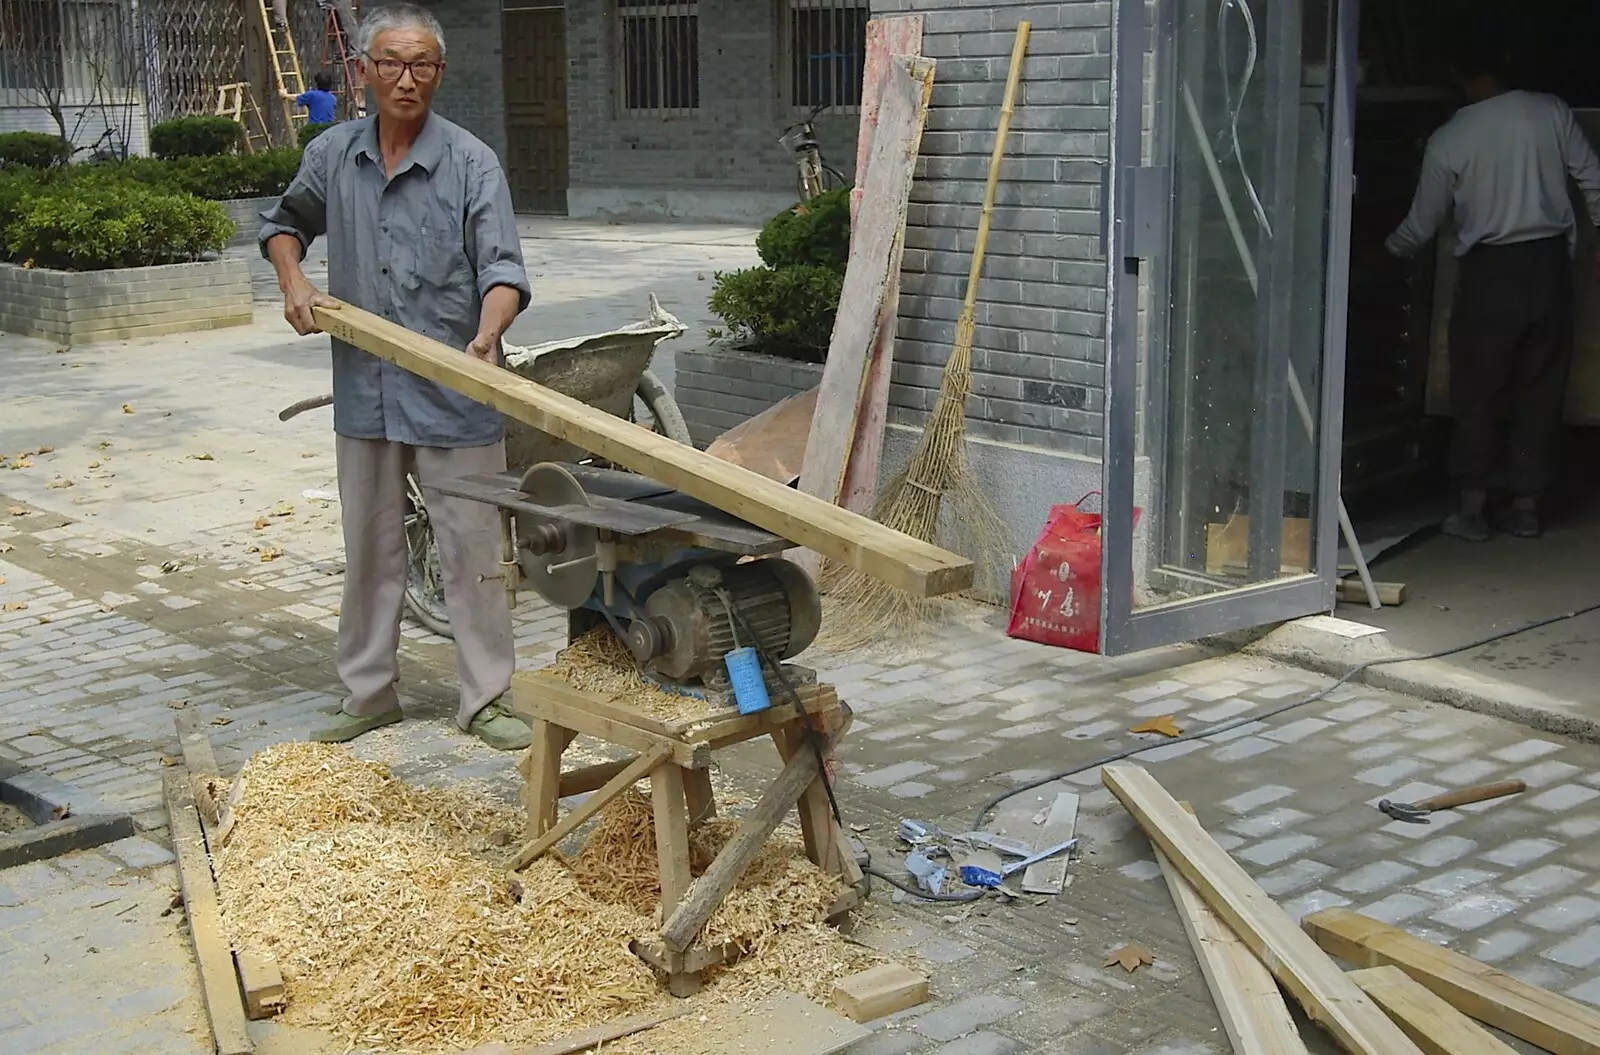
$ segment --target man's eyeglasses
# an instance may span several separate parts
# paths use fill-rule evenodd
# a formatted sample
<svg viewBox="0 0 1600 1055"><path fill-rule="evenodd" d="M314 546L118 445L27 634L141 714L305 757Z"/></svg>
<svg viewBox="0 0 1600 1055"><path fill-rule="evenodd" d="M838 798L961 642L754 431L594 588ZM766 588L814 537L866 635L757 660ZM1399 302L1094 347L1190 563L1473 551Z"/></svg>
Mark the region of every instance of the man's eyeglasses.
<svg viewBox="0 0 1600 1055"><path fill-rule="evenodd" d="M367 58L374 68L379 79L385 82L397 82L405 71L409 70L414 81L419 84L433 83L446 64L442 61L422 60L407 61L391 58L378 58L369 54Z"/></svg>

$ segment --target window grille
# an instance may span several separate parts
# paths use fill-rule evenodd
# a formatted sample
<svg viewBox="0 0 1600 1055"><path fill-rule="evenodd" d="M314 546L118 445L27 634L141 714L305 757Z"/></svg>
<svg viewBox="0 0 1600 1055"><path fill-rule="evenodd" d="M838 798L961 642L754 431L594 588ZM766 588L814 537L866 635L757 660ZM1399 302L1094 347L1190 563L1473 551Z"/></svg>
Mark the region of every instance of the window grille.
<svg viewBox="0 0 1600 1055"><path fill-rule="evenodd" d="M700 106L698 0L617 0L616 34L619 108L626 113L664 115L692 113Z"/></svg>
<svg viewBox="0 0 1600 1055"><path fill-rule="evenodd" d="M785 28L790 76L790 101L795 108L808 111L823 106L835 111L858 112L861 100L866 44L866 27L870 12L867 0L787 0L787 14Z"/></svg>
<svg viewBox="0 0 1600 1055"><path fill-rule="evenodd" d="M0 0L0 90L23 95L22 105L78 106L121 102L137 76L137 37L127 0Z"/></svg>

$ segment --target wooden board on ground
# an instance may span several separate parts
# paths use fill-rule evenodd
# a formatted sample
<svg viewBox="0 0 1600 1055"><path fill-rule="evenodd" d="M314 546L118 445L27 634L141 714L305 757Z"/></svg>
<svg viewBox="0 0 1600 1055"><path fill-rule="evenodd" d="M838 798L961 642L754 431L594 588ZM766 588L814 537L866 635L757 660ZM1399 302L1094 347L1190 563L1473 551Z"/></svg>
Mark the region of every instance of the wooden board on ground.
<svg viewBox="0 0 1600 1055"><path fill-rule="evenodd" d="M900 289L899 271L891 275L865 375L856 430L850 447L838 501L842 507L863 514L870 513L877 497L877 478L884 444ZM856 168L857 187L851 193L852 225L854 229L864 191L862 187L876 137L878 116L893 56L921 56L924 25L922 14L874 18L868 21Z"/></svg>
<svg viewBox="0 0 1600 1055"><path fill-rule="evenodd" d="M831 504L839 500L859 421L872 351L884 324L885 306L891 292L897 293L906 217L913 176L932 93L935 62L924 58L897 56L890 60L865 177L858 224L852 227L849 256L840 302L808 440L799 489Z"/></svg>
<svg viewBox="0 0 1600 1055"><path fill-rule="evenodd" d="M1368 603L1369 599L1364 586L1357 578L1342 578L1337 581L1336 592L1338 600L1353 603ZM1374 586L1378 593L1380 603L1386 606L1399 606L1405 602L1407 595L1407 585L1403 583L1374 582Z"/></svg>
<svg viewBox="0 0 1600 1055"><path fill-rule="evenodd" d="M1421 1055L1418 1048L1309 938L1144 768L1130 765L1109 765L1102 769L1102 781L1125 806L1155 844L1204 899L1207 904L1271 970L1280 983L1294 995L1311 1018L1329 1030L1352 1055Z"/></svg>
<svg viewBox="0 0 1600 1055"><path fill-rule="evenodd" d="M858 1023L870 1022L923 1003L929 999L929 979L925 976L897 962L880 965L849 976L835 983L831 995L832 1003L850 1019Z"/></svg>
<svg viewBox="0 0 1600 1055"><path fill-rule="evenodd" d="M243 993L247 1018L259 1020L271 1017L282 1011L286 1002L285 984L275 958L246 950L235 953L240 987Z"/></svg>
<svg viewBox="0 0 1600 1055"><path fill-rule="evenodd" d="M1512 977L1485 964L1381 922L1344 909L1329 909L1312 914L1301 921L1306 933L1326 952L1360 968L1391 965L1403 969L1408 975L1465 1014L1557 1055L1600 1055L1600 1010Z"/></svg>
<svg viewBox="0 0 1600 1055"><path fill-rule="evenodd" d="M461 1055L577 1055L626 1037L643 1032L688 1014L690 1008L679 1006L665 1010L648 1012L626 1016L598 1026L576 1032L555 1040L529 1047L512 1048L502 1043L484 1045L466 1052Z"/></svg>
<svg viewBox="0 0 1600 1055"><path fill-rule="evenodd" d="M165 775L165 794L169 813L171 838L178 861L179 880L200 978L203 1000L208 1014L217 1055L247 1055L253 1051L236 979L232 951L223 928L221 910L186 767L175 767Z"/></svg>
<svg viewBox="0 0 1600 1055"><path fill-rule="evenodd" d="M711 1022L694 1049L695 1055L833 1055L872 1035L870 1030L795 993L784 991L767 996L723 1028L719 1022Z"/></svg>
<svg viewBox="0 0 1600 1055"><path fill-rule="evenodd" d="M1069 792L1060 792L1052 803L1045 821L1034 839L1034 851L1040 852L1074 838L1079 806L1079 795ZM1058 895L1063 891L1071 856L1070 850L1029 866L1023 873L1021 888L1027 893Z"/></svg>
<svg viewBox="0 0 1600 1055"><path fill-rule="evenodd" d="M1354 971L1348 973L1428 1055L1517 1055L1510 1047L1398 968L1385 966Z"/></svg>
<svg viewBox="0 0 1600 1055"><path fill-rule="evenodd" d="M813 388L785 399L718 436L707 448L706 453L750 470L789 487L800 478L811 424L816 409L818 388Z"/></svg>
<svg viewBox="0 0 1600 1055"><path fill-rule="evenodd" d="M975 570L970 560L901 533L614 416L355 307L313 308L316 325L336 338L491 407L515 419L815 551L841 565L861 571L917 598L947 594L970 588Z"/></svg>

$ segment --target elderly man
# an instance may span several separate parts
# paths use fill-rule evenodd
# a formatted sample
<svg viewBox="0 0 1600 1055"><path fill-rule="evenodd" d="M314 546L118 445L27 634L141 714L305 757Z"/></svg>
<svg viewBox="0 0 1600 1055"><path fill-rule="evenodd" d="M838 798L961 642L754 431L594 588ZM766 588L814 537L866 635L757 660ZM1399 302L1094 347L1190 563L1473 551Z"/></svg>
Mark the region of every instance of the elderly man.
<svg viewBox="0 0 1600 1055"><path fill-rule="evenodd" d="M335 126L308 144L296 178L275 207L265 213L259 241L285 296L285 317L300 335L318 332L311 308L339 306L334 296L490 363L500 362L502 334L531 298L506 180L493 151L463 129L430 112L430 102L445 73L445 42L438 22L421 7L404 4L375 9L364 21L360 33L363 73L375 96L376 116ZM437 533L446 601L457 647L460 690L457 723L498 749L527 747L529 727L499 706L514 670L514 641L498 570L498 514L487 505L446 497L428 487L432 481L505 469L503 420L497 412L348 345L333 341L334 428L347 566L336 664L349 695L332 723L313 737L337 743L403 719L396 691L400 615L408 562L404 531L407 470L415 468ZM306 248L319 234L327 236L331 298L315 289L300 269Z"/></svg>

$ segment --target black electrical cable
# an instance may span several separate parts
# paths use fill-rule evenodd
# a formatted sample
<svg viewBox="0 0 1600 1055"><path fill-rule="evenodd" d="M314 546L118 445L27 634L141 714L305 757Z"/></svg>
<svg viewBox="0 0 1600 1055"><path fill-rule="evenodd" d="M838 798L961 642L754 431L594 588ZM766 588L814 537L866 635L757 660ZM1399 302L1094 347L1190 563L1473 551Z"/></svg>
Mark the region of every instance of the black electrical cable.
<svg viewBox="0 0 1600 1055"><path fill-rule="evenodd" d="M934 894L913 886L908 885L898 879L872 867L867 867L862 870L867 874L883 880L898 889L925 901L942 902L969 902L977 900L986 893L986 888L976 888L960 894Z"/></svg>

